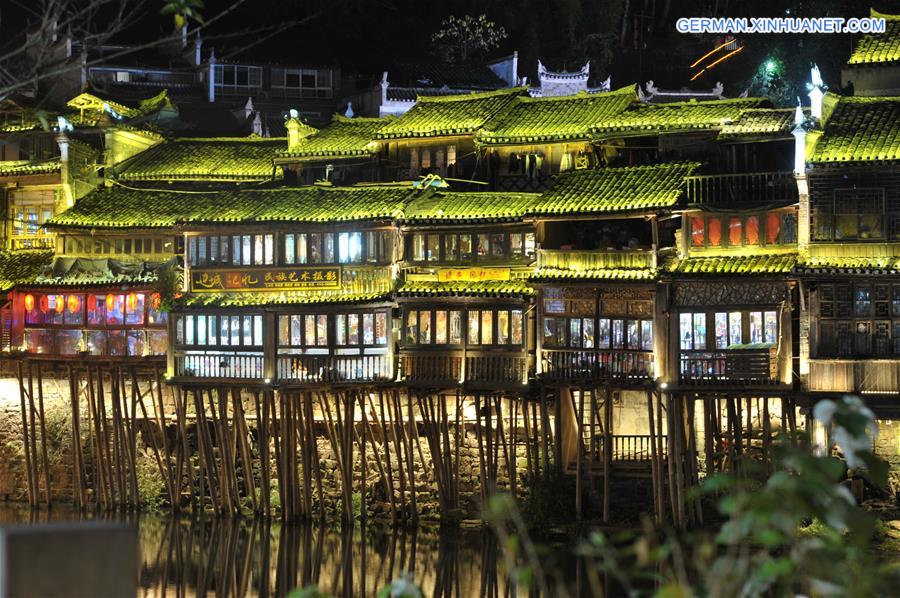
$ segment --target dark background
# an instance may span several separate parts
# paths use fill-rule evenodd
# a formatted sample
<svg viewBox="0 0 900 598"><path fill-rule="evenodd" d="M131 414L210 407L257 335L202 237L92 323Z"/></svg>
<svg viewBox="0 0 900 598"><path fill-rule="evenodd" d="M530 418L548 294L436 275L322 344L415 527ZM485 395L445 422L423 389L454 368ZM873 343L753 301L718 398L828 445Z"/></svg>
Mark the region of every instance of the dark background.
<svg viewBox="0 0 900 598"><path fill-rule="evenodd" d="M574 70L590 59L593 83L612 75L613 88L652 79L659 87L709 89L721 80L728 96L735 96L749 87L752 94L768 94L784 105L803 92L811 62L818 63L828 84L836 89L841 66L847 61L854 41L851 35L760 35L741 38L746 50L691 83L690 64L715 45L716 37L678 34L673 25L677 18L688 16L868 16L870 6L887 13L900 13L900 1L809 0L462 0L442 3L423 0L249 0L204 32L206 52L213 46L218 57L229 56L292 64L339 66L351 82L358 73L360 86L372 80L393 63L437 60L430 38L448 15L483 14L505 28L509 36L489 57L519 52L519 74L534 80L539 57L549 68ZM163 0L144 0L135 25L118 37L129 43L152 39L172 32L172 16L158 14ZM13 44L28 23L29 0L0 0L0 39ZM233 3L229 0L207 0L203 14L207 20ZM296 21L301 22L268 38L275 26ZM761 68L768 62L770 73L761 78ZM93 26L103 27L100 15Z"/></svg>

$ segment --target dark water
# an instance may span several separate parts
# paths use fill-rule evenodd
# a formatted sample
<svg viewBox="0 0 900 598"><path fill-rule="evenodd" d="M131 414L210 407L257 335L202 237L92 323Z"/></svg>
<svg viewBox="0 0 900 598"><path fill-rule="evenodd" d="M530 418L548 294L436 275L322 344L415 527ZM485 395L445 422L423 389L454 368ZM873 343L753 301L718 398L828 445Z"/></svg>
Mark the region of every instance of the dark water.
<svg viewBox="0 0 900 598"><path fill-rule="evenodd" d="M371 524L349 528L271 523L246 519L194 519L186 517L82 515L63 509L35 512L13 505L0 506L0 523L39 523L54 521L112 519L136 524L140 549L137 596L284 596L294 588L314 585L334 596L374 596L385 584L404 575L411 577L427 596L455 597L536 595L528 586L514 581L519 564L507 561L492 531L479 528L440 532L423 529L395 529ZM552 595L591 595L583 567L564 541L539 548Z"/></svg>

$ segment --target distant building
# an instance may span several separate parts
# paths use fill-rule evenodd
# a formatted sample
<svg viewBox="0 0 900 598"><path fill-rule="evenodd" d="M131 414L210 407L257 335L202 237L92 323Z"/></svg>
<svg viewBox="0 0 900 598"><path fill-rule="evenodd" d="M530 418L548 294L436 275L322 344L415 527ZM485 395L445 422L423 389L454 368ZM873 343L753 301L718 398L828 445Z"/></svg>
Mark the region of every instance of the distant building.
<svg viewBox="0 0 900 598"><path fill-rule="evenodd" d="M858 41L850 57L841 74L841 83L848 94L871 96L900 95L900 15L888 15L872 10L871 16L877 18L885 18L887 27L885 33L864 35Z"/></svg>

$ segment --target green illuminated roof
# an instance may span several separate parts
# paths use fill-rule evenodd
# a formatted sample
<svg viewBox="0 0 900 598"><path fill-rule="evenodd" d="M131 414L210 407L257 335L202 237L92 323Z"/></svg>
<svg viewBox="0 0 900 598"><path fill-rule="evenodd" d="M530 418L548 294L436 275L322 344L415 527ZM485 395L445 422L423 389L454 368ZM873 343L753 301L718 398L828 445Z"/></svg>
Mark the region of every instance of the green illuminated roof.
<svg viewBox="0 0 900 598"><path fill-rule="evenodd" d="M900 159L900 97L841 97L825 124L824 131L816 146L810 162L818 163L889 161Z"/></svg>
<svg viewBox="0 0 900 598"><path fill-rule="evenodd" d="M0 161L0 177L45 174L59 172L61 165L58 157L51 160L39 161L22 160L16 161Z"/></svg>
<svg viewBox="0 0 900 598"><path fill-rule="evenodd" d="M607 138L615 134L638 135L671 131L718 128L738 120L744 110L769 106L768 100L761 98L737 98L735 99L679 102L660 104L636 103L620 114L591 128L593 133L602 138Z"/></svg>
<svg viewBox="0 0 900 598"><path fill-rule="evenodd" d="M764 274L787 274L792 272L797 262L797 254L788 254L732 256L690 257L682 260L674 259L665 264L665 270L671 273L694 275Z"/></svg>
<svg viewBox="0 0 900 598"><path fill-rule="evenodd" d="M518 97L505 109L485 124L475 138L479 143L489 145L534 143L589 139L591 128L614 118L621 113L633 102L637 100L636 89L634 85L608 93L582 94L571 96L536 98L524 96Z"/></svg>
<svg viewBox="0 0 900 598"><path fill-rule="evenodd" d="M50 266L53 256L53 250L18 250L16 251L0 251L0 291L6 291L16 286L33 282L41 273L45 269Z"/></svg>
<svg viewBox="0 0 900 598"><path fill-rule="evenodd" d="M821 257L804 257L798 265L798 269L823 274L833 273L838 274L849 274L858 273L862 274L883 273L891 273L896 274L900 269L900 257L852 257L825 256Z"/></svg>
<svg viewBox="0 0 900 598"><path fill-rule="evenodd" d="M532 210L540 195L535 193L493 192L460 192L433 190L429 189L415 195L405 208L403 218L408 222L491 221L517 219L521 218Z"/></svg>
<svg viewBox="0 0 900 598"><path fill-rule="evenodd" d="M699 167L699 163L681 162L660 165L578 170L560 175L552 188L541 195L532 212L537 215L622 212L672 207L679 199L683 193L684 179Z"/></svg>
<svg viewBox="0 0 900 598"><path fill-rule="evenodd" d="M778 137L789 137L794 125L795 109L762 108L745 110L735 122L723 126L717 137L721 140L739 140L758 139Z"/></svg>
<svg viewBox="0 0 900 598"><path fill-rule="evenodd" d="M487 121L509 105L517 97L526 93L523 87L512 89L459 95L439 96L421 96L410 110L381 128L375 136L382 139L427 137L471 134L484 125Z"/></svg>
<svg viewBox="0 0 900 598"><path fill-rule="evenodd" d="M333 121L326 127L305 138L295 147L280 153L280 157L295 157L303 161L312 161L324 159L361 157L373 155L377 152L379 144L374 140L376 132L390 122L390 118L349 118L339 115L335 115Z"/></svg>
<svg viewBox="0 0 900 598"><path fill-rule="evenodd" d="M205 193L156 190L134 190L121 187L97 189L78 200L73 207L48 221L47 228L164 228L184 223L301 222L327 222L398 218L409 187L392 185L361 185L353 187L340 187L314 186L291 188L231 190Z"/></svg>
<svg viewBox="0 0 900 598"><path fill-rule="evenodd" d="M863 35L859 40L848 62L849 65L875 65L900 61L900 15L889 15L879 13L873 9L870 16L877 18L884 18L886 22L886 29L884 33Z"/></svg>
<svg viewBox="0 0 900 598"><path fill-rule="evenodd" d="M585 281L645 281L654 280L657 270L646 268L623 269L619 268L601 269L570 269L545 267L537 269L529 279L530 282L559 282L568 281L572 282Z"/></svg>
<svg viewBox="0 0 900 598"><path fill-rule="evenodd" d="M277 305L310 305L333 304L350 304L367 303L390 300L390 294L382 293L350 293L342 291L303 291L269 292L197 293L184 295L175 302L178 308L214 307L243 307Z"/></svg>
<svg viewBox="0 0 900 598"><path fill-rule="evenodd" d="M516 279L507 281L480 281L476 282L462 281L444 282L422 281L406 281L397 291L397 297L489 297L498 298L530 296L534 294L534 289L528 287L524 279Z"/></svg>
<svg viewBox="0 0 900 598"><path fill-rule="evenodd" d="M194 138L175 139L154 146L138 154L124 165L124 171L117 175L120 180L264 180L274 178L276 170L272 160L286 145L285 138L273 139L250 136L243 138Z"/></svg>

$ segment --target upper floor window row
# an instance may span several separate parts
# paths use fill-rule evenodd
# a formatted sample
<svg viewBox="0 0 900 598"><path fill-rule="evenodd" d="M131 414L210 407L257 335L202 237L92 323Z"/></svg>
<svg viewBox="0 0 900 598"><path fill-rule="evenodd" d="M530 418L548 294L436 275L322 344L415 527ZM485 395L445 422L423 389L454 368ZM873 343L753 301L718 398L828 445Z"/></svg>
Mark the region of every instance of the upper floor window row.
<svg viewBox="0 0 900 598"><path fill-rule="evenodd" d="M279 235L271 234L193 236L188 239L188 261L193 266L256 266L275 265L278 260L284 265L307 264L338 264L389 263L391 255L391 237L388 231L353 231L336 233L290 233Z"/></svg>
<svg viewBox="0 0 900 598"><path fill-rule="evenodd" d="M215 77L214 83L217 90L221 92L239 92L251 88L258 88L262 87L262 67L246 65L229 65L215 65L214 69Z"/></svg>
<svg viewBox="0 0 900 598"><path fill-rule="evenodd" d="M273 68L271 72L271 86L273 91L289 97L316 98L332 98L332 70L326 69Z"/></svg>
<svg viewBox="0 0 900 598"><path fill-rule="evenodd" d="M478 261L533 260L535 253L535 233L521 231L519 232L502 232L466 233L449 232L437 233L412 233L410 251L411 261L433 263L445 262L449 263Z"/></svg>
<svg viewBox="0 0 900 598"><path fill-rule="evenodd" d="M695 215L690 217L690 245L695 248L773 245L788 245L797 243L797 214L793 211L772 212L737 215Z"/></svg>
<svg viewBox="0 0 900 598"><path fill-rule="evenodd" d="M61 252L67 255L161 255L165 254L172 255L175 251L175 243L172 238L150 237L119 237L101 238L89 236L77 236L66 235L62 243Z"/></svg>
<svg viewBox="0 0 900 598"><path fill-rule="evenodd" d="M872 188L870 189L835 189L832 198L817 198L813 199L812 222L812 236L815 241L871 241L900 239L900 216L893 214L887 215L883 188Z"/></svg>
<svg viewBox="0 0 900 598"><path fill-rule="evenodd" d="M740 344L776 344L778 340L778 311L733 310L732 311L696 312L683 312L679 314L680 349L687 351L723 350Z"/></svg>

